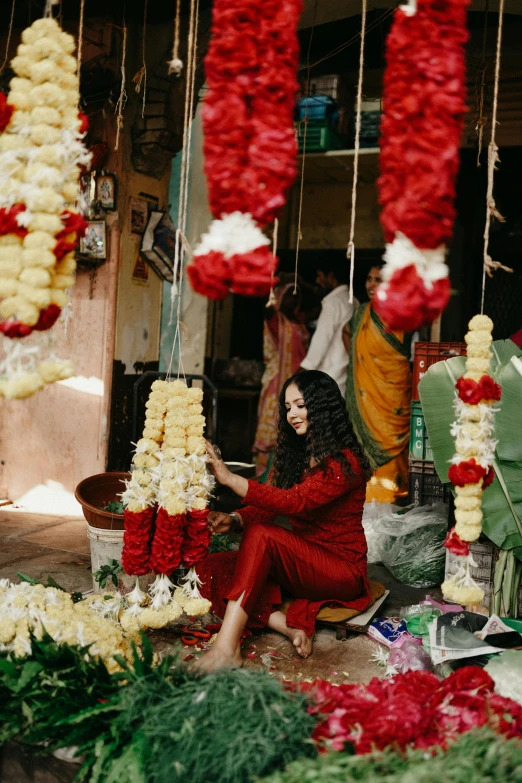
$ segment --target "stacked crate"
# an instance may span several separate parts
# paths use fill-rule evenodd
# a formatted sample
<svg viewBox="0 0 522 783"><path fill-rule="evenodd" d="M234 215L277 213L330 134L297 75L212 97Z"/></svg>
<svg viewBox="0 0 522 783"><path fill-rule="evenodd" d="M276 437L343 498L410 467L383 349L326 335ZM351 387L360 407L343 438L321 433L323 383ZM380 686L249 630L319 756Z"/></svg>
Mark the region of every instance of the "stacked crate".
<svg viewBox="0 0 522 783"><path fill-rule="evenodd" d="M450 493L448 487L440 482L434 466L432 450L430 446L419 396L418 387L420 380L429 367L435 363L459 355L466 355L466 343L439 343L417 342L415 346L413 373L412 396L410 427L409 466L410 475L409 482L409 502L415 505L423 505L430 504L440 501L448 502Z"/></svg>

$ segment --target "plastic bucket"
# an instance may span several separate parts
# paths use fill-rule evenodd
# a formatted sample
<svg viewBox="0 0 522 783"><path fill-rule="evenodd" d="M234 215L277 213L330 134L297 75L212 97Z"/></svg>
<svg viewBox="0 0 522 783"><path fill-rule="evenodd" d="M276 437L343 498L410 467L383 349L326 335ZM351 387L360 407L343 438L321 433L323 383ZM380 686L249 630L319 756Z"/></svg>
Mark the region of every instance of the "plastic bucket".
<svg viewBox="0 0 522 783"><path fill-rule="evenodd" d="M124 519L123 514L115 514L101 509L110 502L118 500L124 489L124 482L130 478L130 474L124 471L98 474L85 479L77 485L75 492L75 497L82 506L83 513L89 525L96 528L123 531L124 525Z"/></svg>
<svg viewBox="0 0 522 783"><path fill-rule="evenodd" d="M109 576L105 588L101 588L94 578L94 574L103 566L107 565L110 561L115 560L121 563L124 530L98 528L88 525L87 535L90 541L91 559L94 593L112 592L117 589L123 593L131 591L135 585L136 577L122 573L118 573L118 589L113 583ZM140 585L144 590L155 578L154 573L140 577Z"/></svg>

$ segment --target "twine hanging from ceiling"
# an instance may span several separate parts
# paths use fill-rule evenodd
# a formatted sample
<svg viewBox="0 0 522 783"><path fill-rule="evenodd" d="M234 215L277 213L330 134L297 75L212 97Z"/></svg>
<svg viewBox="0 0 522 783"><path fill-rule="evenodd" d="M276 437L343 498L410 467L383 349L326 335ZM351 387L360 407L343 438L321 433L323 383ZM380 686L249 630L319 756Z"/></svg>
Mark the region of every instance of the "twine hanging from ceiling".
<svg viewBox="0 0 522 783"><path fill-rule="evenodd" d="M359 71L357 92L356 115L354 150L354 161L351 204L351 210L350 233L346 255L350 262L349 304L353 304L353 285L355 254L355 247L354 243L356 210L360 141L363 75L364 69L364 52L366 28L367 4L367 0L362 0L361 33L360 44Z"/></svg>
<svg viewBox="0 0 522 783"><path fill-rule="evenodd" d="M492 216L504 223L504 217L498 212L493 195L494 175L496 168L496 163L500 162L496 140L496 133L501 56L504 6L504 0L500 0L499 11L496 54L494 84L491 137L488 149L488 174L486 200L486 219L484 233L483 268L481 303L481 314L484 310L486 275L492 277L494 272L499 269L508 272L514 271L497 261L493 261L489 253L489 236Z"/></svg>

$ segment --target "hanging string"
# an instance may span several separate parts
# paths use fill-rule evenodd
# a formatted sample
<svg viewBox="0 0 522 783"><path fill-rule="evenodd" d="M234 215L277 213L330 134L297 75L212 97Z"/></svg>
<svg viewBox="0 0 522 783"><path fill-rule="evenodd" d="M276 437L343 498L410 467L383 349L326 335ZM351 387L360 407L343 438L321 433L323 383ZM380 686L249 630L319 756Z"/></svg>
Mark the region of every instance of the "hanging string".
<svg viewBox="0 0 522 783"><path fill-rule="evenodd" d="M493 261L489 253L489 238L491 219L493 217L504 223L504 217L498 212L493 195L494 176L496 165L500 160L496 143L496 132L500 70L502 39L504 4L504 0L500 0L499 7L498 29L495 67L491 137L488 149L488 175L486 201L486 217L484 233L484 248L481 305L481 314L484 310L486 275L492 277L497 268L509 272L514 271L497 261Z"/></svg>
<svg viewBox="0 0 522 783"><path fill-rule="evenodd" d="M117 118L117 123L116 138L114 150L117 151L119 148L120 134L124 124L123 117L123 110L127 100L127 96L125 87L126 79L125 63L126 59L127 41L127 26L124 16L123 23L122 61L121 66L121 86L120 95L116 106Z"/></svg>
<svg viewBox="0 0 522 783"><path fill-rule="evenodd" d="M53 10L52 12L53 7L60 4L60 0L46 0L46 3L44 13L44 18L52 18L53 16Z"/></svg>
<svg viewBox="0 0 522 783"><path fill-rule="evenodd" d="M298 136L300 136L300 129L302 124L304 124L303 146L302 151L301 177L298 216L294 278L294 285L293 294L297 295L299 249L302 236L301 230L304 187L304 181L306 154L307 126L308 126L308 100L306 100L305 115L304 119L300 122L298 130ZM317 8L318 0L315 0L314 6L313 21L308 45L306 66L307 70L306 85L306 99L310 94L310 58L312 42L315 29Z"/></svg>
<svg viewBox="0 0 522 783"><path fill-rule="evenodd" d="M484 115L485 98L486 90L486 84L487 62L486 57L487 35L487 30L489 6L489 0L485 0L483 43L481 62L479 71L477 75L480 75L480 82L478 106L478 114L476 126L476 130L478 137L477 167L481 167L480 158L482 152L484 129L487 122L487 115Z"/></svg>
<svg viewBox="0 0 522 783"><path fill-rule="evenodd" d="M144 116L146 102L147 82L146 53L146 32L147 16L148 0L145 0L144 5L143 30L142 33L142 66L138 72L134 76L132 81L135 85L135 91L139 94L143 85L143 88L142 119Z"/></svg>
<svg viewBox="0 0 522 783"><path fill-rule="evenodd" d="M180 28L181 6L181 0L176 0L176 8L174 30L172 58L168 64L169 66L169 75L174 74L179 75L183 67L183 63L179 57Z"/></svg>
<svg viewBox="0 0 522 783"><path fill-rule="evenodd" d="M77 71L78 77L80 80L80 75L82 60L83 47L84 25L85 0L81 0L80 7L80 12L78 32L77 59Z"/></svg>
<svg viewBox="0 0 522 783"><path fill-rule="evenodd" d="M0 76L3 72L7 64L9 56L9 50L12 33L13 29L14 19L16 0L12 0L11 13L6 46L5 55L3 63L0 69Z"/></svg>
<svg viewBox="0 0 522 783"><path fill-rule="evenodd" d="M185 375L183 366L182 349L182 335L186 333L186 329L181 320L181 314L184 264L186 255L190 259L192 251L186 237L191 155L193 121L195 94L198 32L199 34L199 0L191 0L190 6L188 40L187 47L187 70L184 115L183 140L178 211L178 226L176 233L173 286L171 292L171 309L169 325L173 324L174 308L176 303L176 326L170 359L166 375L170 379L176 346L178 346L178 376ZM179 45L179 28L175 34L175 47Z"/></svg>
<svg viewBox="0 0 522 783"><path fill-rule="evenodd" d="M278 243L278 235L279 221L275 217L272 238L272 253L274 257L276 256ZM274 269L271 272L271 286L268 300L265 306L267 308L273 307L276 301L274 289L274 282L275 278L274 273Z"/></svg>
<svg viewBox="0 0 522 783"><path fill-rule="evenodd" d="M359 64L359 71L357 93L354 153L354 161L352 190L351 211L350 234L347 249L347 257L350 263L349 303L353 304L353 286L355 255L355 247L354 243L358 176L362 102L362 95L364 64L364 52L366 29L367 0L362 0L361 37Z"/></svg>

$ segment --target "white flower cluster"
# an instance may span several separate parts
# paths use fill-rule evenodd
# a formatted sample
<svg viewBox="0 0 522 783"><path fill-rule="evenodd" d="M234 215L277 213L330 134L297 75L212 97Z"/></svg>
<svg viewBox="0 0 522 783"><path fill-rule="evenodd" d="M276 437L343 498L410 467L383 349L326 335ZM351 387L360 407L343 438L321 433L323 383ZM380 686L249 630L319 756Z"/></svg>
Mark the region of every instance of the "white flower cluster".
<svg viewBox="0 0 522 783"><path fill-rule="evenodd" d="M125 505L130 511L138 512L155 503L165 508L170 515L179 515L194 509L202 510L207 507L210 494L214 486L213 477L208 473L204 436L205 421L202 404L203 391L195 387L189 388L184 381L176 380L171 382L157 380L153 384L146 406L146 417L142 440L138 441L133 462L132 476L122 497Z"/></svg>
<svg viewBox="0 0 522 783"><path fill-rule="evenodd" d="M207 254L211 252L220 252L227 259L235 255L248 253L260 247L269 245L270 241L262 232L250 213L244 213L237 211L213 220L207 233L203 235L194 252L194 257Z"/></svg>
<svg viewBox="0 0 522 783"><path fill-rule="evenodd" d="M120 668L113 658L117 654L132 660L131 642L139 643L139 635L123 633L117 621L118 617L117 598L111 597L110 601L104 602L104 614L100 615L90 606L94 598L74 603L69 593L50 587L22 582L17 585L4 578L0 582L0 652L11 652L19 658L31 654L31 634L40 641L46 633L58 643L89 648L89 655L102 658L110 672Z"/></svg>

